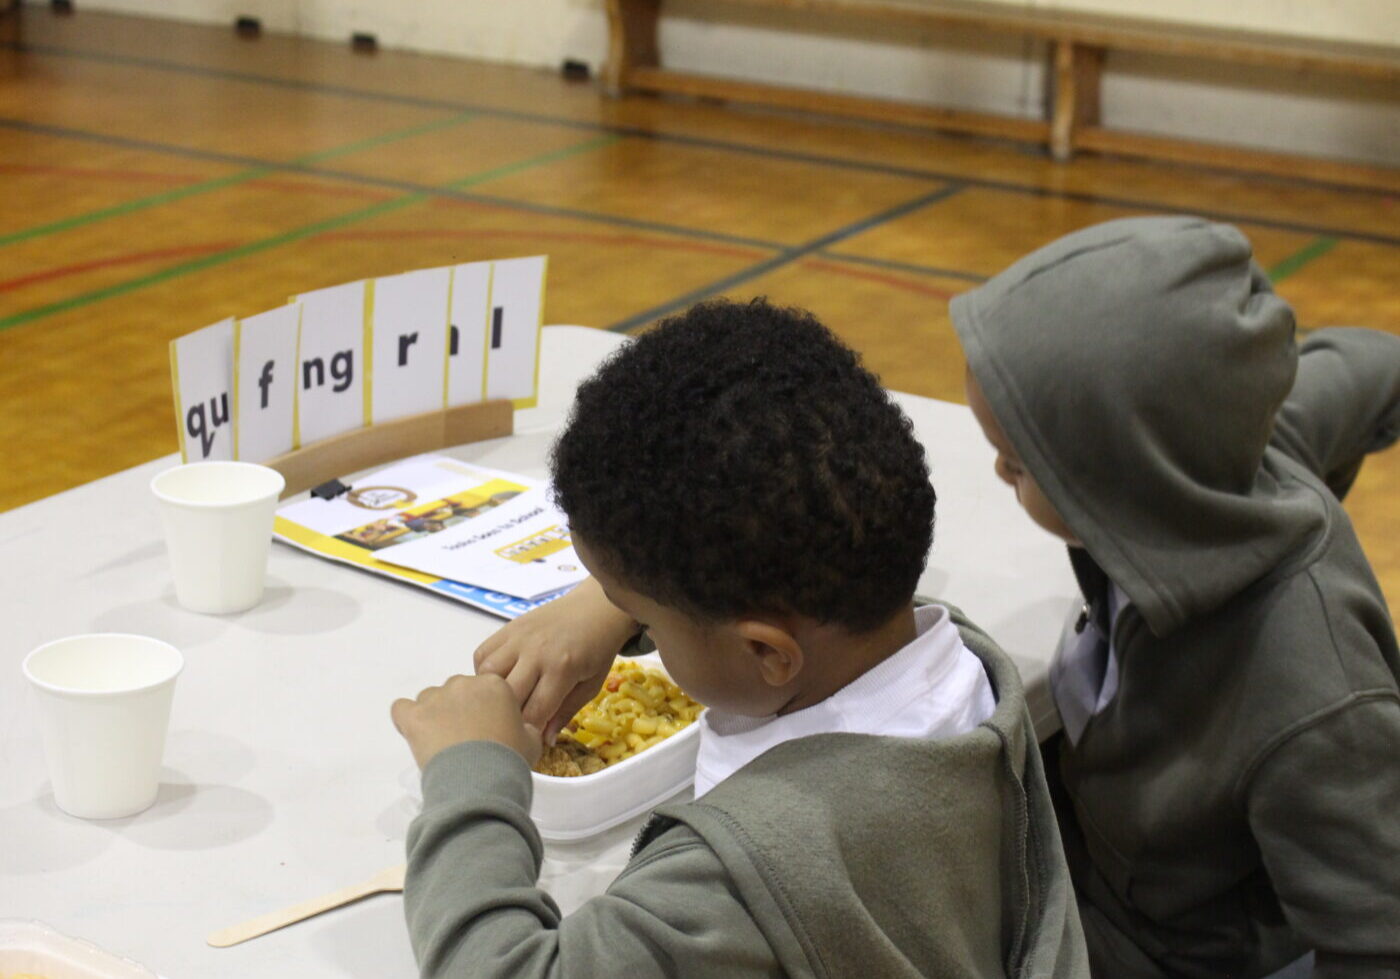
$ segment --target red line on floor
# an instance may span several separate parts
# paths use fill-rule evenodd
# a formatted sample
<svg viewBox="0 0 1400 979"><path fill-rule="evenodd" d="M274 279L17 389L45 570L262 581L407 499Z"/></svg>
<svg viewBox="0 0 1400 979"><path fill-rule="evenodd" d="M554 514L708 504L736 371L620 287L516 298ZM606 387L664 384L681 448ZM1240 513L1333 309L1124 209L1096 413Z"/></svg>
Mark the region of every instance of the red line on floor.
<svg viewBox="0 0 1400 979"><path fill-rule="evenodd" d="M273 178L259 178L247 182L246 186L297 193L316 194L341 197L352 197L382 200L397 196L394 192L342 185L332 185Z"/></svg>
<svg viewBox="0 0 1400 979"><path fill-rule="evenodd" d="M10 173L117 180L132 182L151 182L176 185L195 183L209 178L193 175L171 174L144 171L90 168L66 166L4 163L0 163L0 173Z"/></svg>
<svg viewBox="0 0 1400 979"><path fill-rule="evenodd" d="M0 282L0 292L10 291L40 282L56 279L102 268L161 260L162 259L204 254L226 250L234 247L240 243L224 241L191 246L183 246L110 257L51 269Z"/></svg>
<svg viewBox="0 0 1400 979"><path fill-rule="evenodd" d="M410 239L440 239L455 240L493 238L498 239L544 239L567 242L600 244L645 246L651 248L698 252L744 258L750 260L769 256L765 251L718 243L691 241L627 234L612 235L592 233L502 230L394 229L378 230L357 230L330 232L317 236L321 239L355 240Z"/></svg>
<svg viewBox="0 0 1400 979"><path fill-rule="evenodd" d="M217 179L210 177L129 170L91 168L67 166L0 163L0 173L8 173L63 177L79 179L111 180L181 186ZM345 197L383 199L394 196L393 192L367 188L269 177L247 180L246 185L263 189L303 194L316 194Z"/></svg>
<svg viewBox="0 0 1400 979"><path fill-rule="evenodd" d="M849 266L817 259L807 259L800 262L802 266L849 277L880 283L894 287L935 297L948 302L958 293L930 285L920 281L862 269L853 268Z"/></svg>

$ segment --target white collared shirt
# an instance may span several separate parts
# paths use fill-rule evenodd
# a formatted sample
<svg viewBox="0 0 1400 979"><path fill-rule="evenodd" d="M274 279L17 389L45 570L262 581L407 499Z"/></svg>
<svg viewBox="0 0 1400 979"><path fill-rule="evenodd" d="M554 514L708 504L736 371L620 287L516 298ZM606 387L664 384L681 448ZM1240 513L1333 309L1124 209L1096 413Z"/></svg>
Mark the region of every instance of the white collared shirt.
<svg viewBox="0 0 1400 979"><path fill-rule="evenodd" d="M945 738L968 732L991 716L996 702L982 661L965 646L946 609L936 604L915 609L916 639L823 701L790 714L750 717L709 709L701 716L695 792L697 798L755 758L782 742L821 733L852 733L915 738Z"/></svg>

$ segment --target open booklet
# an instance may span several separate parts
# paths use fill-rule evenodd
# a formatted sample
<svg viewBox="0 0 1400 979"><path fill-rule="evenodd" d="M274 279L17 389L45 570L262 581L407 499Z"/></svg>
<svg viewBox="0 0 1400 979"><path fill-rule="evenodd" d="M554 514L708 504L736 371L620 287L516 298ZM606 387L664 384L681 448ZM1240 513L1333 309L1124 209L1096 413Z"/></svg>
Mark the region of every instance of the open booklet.
<svg viewBox="0 0 1400 979"><path fill-rule="evenodd" d="M406 459L359 479L342 493L319 495L279 508L273 530L278 539L322 556L415 584L510 620L562 594L588 576L573 549L566 517L552 505L546 483L432 454Z"/></svg>

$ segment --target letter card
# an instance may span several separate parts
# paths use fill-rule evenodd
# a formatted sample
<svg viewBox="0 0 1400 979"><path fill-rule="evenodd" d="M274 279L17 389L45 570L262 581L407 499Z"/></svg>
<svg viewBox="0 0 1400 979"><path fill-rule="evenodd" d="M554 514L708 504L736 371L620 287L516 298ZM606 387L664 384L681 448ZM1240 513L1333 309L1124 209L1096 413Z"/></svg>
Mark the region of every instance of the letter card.
<svg viewBox="0 0 1400 979"><path fill-rule="evenodd" d="M371 375L371 424L376 424L396 418L440 409L444 406L449 320L449 298L452 270L448 267L415 271L376 280L374 288L372 335L373 363Z"/></svg>
<svg viewBox="0 0 1400 979"><path fill-rule="evenodd" d="M369 305L373 298L372 282L362 281L318 290L296 297L302 304L299 351L297 369L297 420L300 445L308 445L366 424L368 403L364 365Z"/></svg>
<svg viewBox="0 0 1400 979"><path fill-rule="evenodd" d="M234 334L236 391L235 410L236 459L262 463L295 448L295 412L298 369L297 355L298 335L302 306L295 303L237 321Z"/></svg>
<svg viewBox="0 0 1400 979"><path fill-rule="evenodd" d="M459 265L452 269L451 314L448 353L447 388L447 406L455 406L480 402L484 399L488 308L490 297L492 263L488 261Z"/></svg>
<svg viewBox="0 0 1400 979"><path fill-rule="evenodd" d="M493 263L487 331L486 376L486 398L510 398L518 409L533 407L537 400L539 339L542 322L544 281L547 261L545 255L526 258L500 260Z"/></svg>
<svg viewBox="0 0 1400 979"><path fill-rule="evenodd" d="M182 458L185 462L232 459L234 455L234 429L231 412L233 381L233 342L234 320L230 318L170 342L172 380Z"/></svg>

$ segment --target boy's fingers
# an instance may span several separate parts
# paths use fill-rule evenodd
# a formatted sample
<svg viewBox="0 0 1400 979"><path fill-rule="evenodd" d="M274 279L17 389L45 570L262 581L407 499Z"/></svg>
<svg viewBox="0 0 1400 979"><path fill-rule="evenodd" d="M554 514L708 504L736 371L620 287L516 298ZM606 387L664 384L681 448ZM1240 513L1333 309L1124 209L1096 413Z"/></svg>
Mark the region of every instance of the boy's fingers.
<svg viewBox="0 0 1400 979"><path fill-rule="evenodd" d="M529 697L522 707L522 714L526 723L542 729L547 727L548 723L560 709L561 705L572 688L572 683L556 674L547 673L540 677Z"/></svg>
<svg viewBox="0 0 1400 979"><path fill-rule="evenodd" d="M548 722L544 730L544 744L555 745L559 735L577 712L566 704L564 707L560 708Z"/></svg>
<svg viewBox="0 0 1400 979"><path fill-rule="evenodd" d="M481 643L474 652L473 659L476 672L482 672L486 663L490 661L493 655L503 644L502 632L498 631Z"/></svg>
<svg viewBox="0 0 1400 979"><path fill-rule="evenodd" d="M516 703L523 706L529 699L540 678L539 667L531 661L517 660L504 678L514 694Z"/></svg>
<svg viewBox="0 0 1400 979"><path fill-rule="evenodd" d="M534 726L527 723L523 726L527 736L527 752L525 756L527 763L533 766L538 760L543 751L543 742L540 730Z"/></svg>
<svg viewBox="0 0 1400 979"><path fill-rule="evenodd" d="M401 698L394 701L391 707L391 718L396 728L401 734L404 733L403 725L409 711L415 706L415 701L405 698Z"/></svg>

